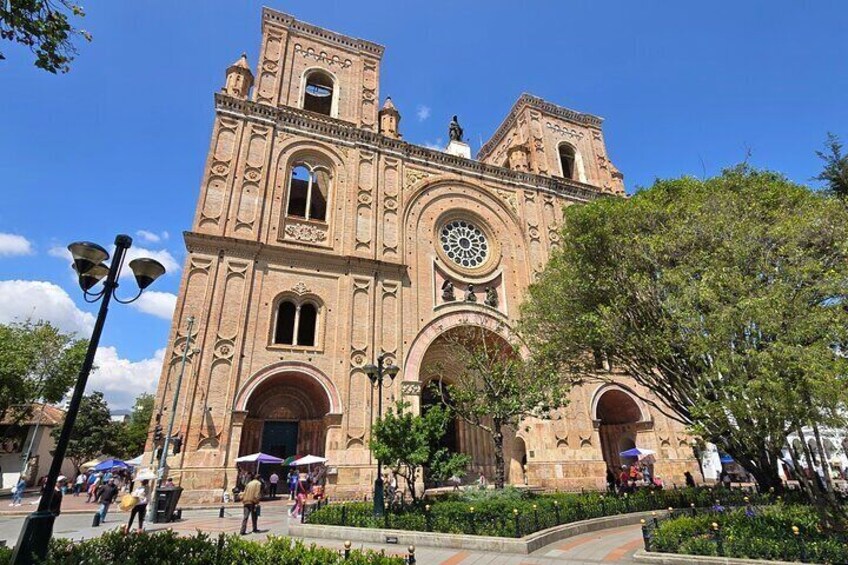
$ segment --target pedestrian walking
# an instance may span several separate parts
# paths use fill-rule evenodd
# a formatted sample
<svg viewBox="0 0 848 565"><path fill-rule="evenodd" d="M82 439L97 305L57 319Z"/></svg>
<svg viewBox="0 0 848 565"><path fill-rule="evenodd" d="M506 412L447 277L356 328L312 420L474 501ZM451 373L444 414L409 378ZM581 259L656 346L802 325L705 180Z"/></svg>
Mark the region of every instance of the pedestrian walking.
<svg viewBox="0 0 848 565"><path fill-rule="evenodd" d="M242 494L243 510L243 520L241 526L240 535L247 535L246 527L247 529L248 518L250 518L252 523L252 533L259 533L257 522L260 503L262 486L256 475L253 475L251 480L247 484Z"/></svg>
<svg viewBox="0 0 848 565"><path fill-rule="evenodd" d="M296 469L292 468L288 475L288 483L290 498L290 500L294 500L296 494L299 477Z"/></svg>
<svg viewBox="0 0 848 565"><path fill-rule="evenodd" d="M149 480L142 480L141 484L133 491L131 496L135 498L136 500L131 510L129 520L125 531L129 533L136 515L138 516L138 531L140 534L143 530L143 523L147 507L149 494Z"/></svg>
<svg viewBox="0 0 848 565"><path fill-rule="evenodd" d="M269 480L270 488L269 486L270 496L272 499L276 499L278 483L279 481L279 476L275 471L269 476Z"/></svg>
<svg viewBox="0 0 848 565"><path fill-rule="evenodd" d="M99 508L100 522L105 523L107 514L110 506L113 503L117 496L119 491L114 479L110 479L109 482L104 485L100 495L100 506Z"/></svg>
<svg viewBox="0 0 848 565"><path fill-rule="evenodd" d="M74 489L74 497L78 497L85 483L87 478L85 473L79 472L78 473L75 480Z"/></svg>
<svg viewBox="0 0 848 565"><path fill-rule="evenodd" d="M305 483L298 478L295 489L295 503L289 511L289 517L293 519L300 519L305 506L307 495L307 489Z"/></svg>
<svg viewBox="0 0 848 565"><path fill-rule="evenodd" d="M23 475L19 477L16 483L12 488L12 503L8 506L19 506L22 504L22 500L26 485Z"/></svg>
<svg viewBox="0 0 848 565"><path fill-rule="evenodd" d="M48 508L51 513L56 517L60 516L63 496L63 490L67 480L65 476L61 475L57 478L54 488L54 491L50 500ZM42 496L49 495L44 493L43 492Z"/></svg>

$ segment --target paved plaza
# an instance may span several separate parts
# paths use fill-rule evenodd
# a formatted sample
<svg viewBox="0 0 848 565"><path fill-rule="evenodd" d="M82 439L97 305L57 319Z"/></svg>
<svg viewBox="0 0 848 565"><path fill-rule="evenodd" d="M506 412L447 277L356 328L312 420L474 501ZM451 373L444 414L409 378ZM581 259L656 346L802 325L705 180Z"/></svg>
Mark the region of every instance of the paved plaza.
<svg viewBox="0 0 848 565"><path fill-rule="evenodd" d="M573 537L548 545L530 555L522 555L425 547L418 547L415 553L419 564L460 565L503 565L567 563L578 565L604 563L635 563L631 558L636 550L642 547L640 526L625 526ZM120 511L116 505L111 509L105 524L99 527L92 527L92 518L98 505L85 503L85 497L67 496L63 504L63 513L56 521L54 536L75 539L86 539L98 536L107 531L122 527L128 519L128 513ZM188 508L183 511L183 520L171 524L149 525L148 530L170 529L190 536L199 530L214 536L220 533L238 533L243 512L239 506L227 506L224 518L218 518L219 510L212 508L198 509ZM248 539L264 539L270 535L288 535L287 500L263 502L259 526L263 533L247 535ZM11 547L16 541L26 512L34 509L33 498L26 498L23 506L11 508L4 502L0 510L0 541L5 540ZM405 554L406 548L397 545L355 543L354 548L384 550L389 554ZM341 549L342 542L335 540L307 539L311 543Z"/></svg>

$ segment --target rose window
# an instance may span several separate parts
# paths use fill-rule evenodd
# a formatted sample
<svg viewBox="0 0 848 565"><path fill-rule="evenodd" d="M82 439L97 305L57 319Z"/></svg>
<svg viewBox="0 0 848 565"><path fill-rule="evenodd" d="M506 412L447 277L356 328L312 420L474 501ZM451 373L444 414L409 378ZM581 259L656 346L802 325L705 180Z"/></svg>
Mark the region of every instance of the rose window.
<svg viewBox="0 0 848 565"><path fill-rule="evenodd" d="M482 231L470 222L463 220L455 220L446 224L441 230L440 239L443 251L451 260L463 267L474 268L483 264L488 256L489 248L485 235Z"/></svg>

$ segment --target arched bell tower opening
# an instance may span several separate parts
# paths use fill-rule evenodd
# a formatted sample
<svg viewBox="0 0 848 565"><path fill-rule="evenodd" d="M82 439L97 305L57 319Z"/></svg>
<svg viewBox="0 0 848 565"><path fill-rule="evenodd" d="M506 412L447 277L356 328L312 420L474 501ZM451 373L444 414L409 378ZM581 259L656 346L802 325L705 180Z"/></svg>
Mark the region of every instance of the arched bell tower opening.
<svg viewBox="0 0 848 565"><path fill-rule="evenodd" d="M636 401L631 394L620 388L609 388L601 393L596 401L595 416L598 426L602 452L605 463L614 471L623 464L632 461L621 459L620 453L636 446L637 428L636 424L642 420L642 412Z"/></svg>
<svg viewBox="0 0 848 565"><path fill-rule="evenodd" d="M261 452L283 458L295 455L324 455L327 429L327 417L331 410L331 400L322 385L311 376L296 372L281 372L265 378L251 391L246 403L247 415L244 422L238 456Z"/></svg>

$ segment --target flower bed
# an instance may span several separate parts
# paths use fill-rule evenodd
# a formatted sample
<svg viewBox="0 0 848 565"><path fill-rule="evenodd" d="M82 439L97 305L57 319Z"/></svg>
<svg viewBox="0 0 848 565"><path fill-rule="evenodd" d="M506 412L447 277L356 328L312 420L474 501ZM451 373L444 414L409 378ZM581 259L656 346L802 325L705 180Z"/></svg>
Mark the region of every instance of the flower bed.
<svg viewBox="0 0 848 565"><path fill-rule="evenodd" d="M717 498L725 505L745 505L745 497L749 496L754 504L769 504L771 497L751 494L736 490L700 488L648 491L641 491L629 496L613 496L595 492L582 493L535 494L508 488L501 491L469 491L434 501L429 505L420 504L391 510L382 517L373 517L371 503L331 503L309 514L307 522L313 524L424 531L517 538L553 526L594 518L641 511L713 506Z"/></svg>
<svg viewBox="0 0 848 565"><path fill-rule="evenodd" d="M824 563L848 563L848 537L822 533L817 527L818 517L813 509L806 506L777 504L769 507L736 510L692 516L681 516L661 521L653 530L650 541L650 550L658 552L743 558Z"/></svg>
<svg viewBox="0 0 848 565"><path fill-rule="evenodd" d="M301 541L280 537L271 537L265 542L249 541L234 535L222 535L216 538L200 533L192 537L182 537L170 531L151 534L123 534L117 531L106 533L100 537L80 542L58 539L52 540L49 555L43 565L103 565L119 563L133 563L156 564L177 563L181 565L329 565L337 564L352 565L401 565L406 561L400 557L385 556L379 552L352 550L347 560L336 550L305 544ZM0 565L7 565L10 561L11 551L0 552Z"/></svg>

